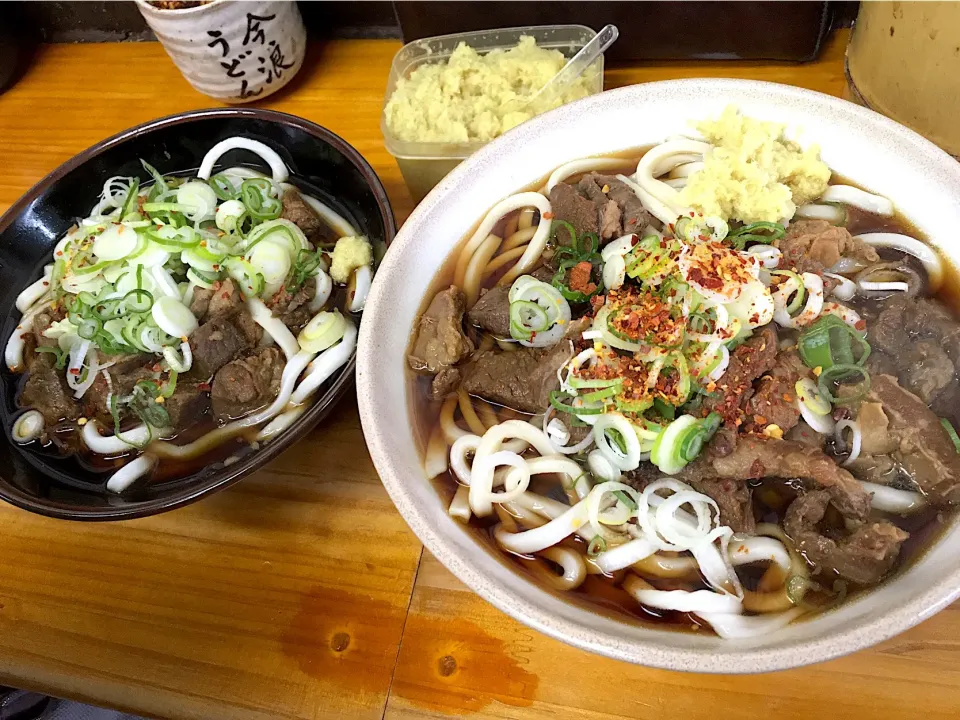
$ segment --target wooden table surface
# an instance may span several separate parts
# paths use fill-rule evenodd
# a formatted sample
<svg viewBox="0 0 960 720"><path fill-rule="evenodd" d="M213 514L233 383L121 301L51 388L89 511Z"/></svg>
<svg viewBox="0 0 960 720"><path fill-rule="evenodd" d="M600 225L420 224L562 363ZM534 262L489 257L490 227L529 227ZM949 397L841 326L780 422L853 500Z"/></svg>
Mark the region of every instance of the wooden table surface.
<svg viewBox="0 0 960 720"><path fill-rule="evenodd" d="M112 524L65 523L0 506L0 682L153 716L180 718L411 718L465 716L490 718L637 718L649 719L783 718L956 718L960 713L960 612L954 607L882 646L814 667L763 676L706 676L646 669L592 656L525 628L478 599L426 553L391 505L366 454L355 403L345 399L333 417L266 469L214 497L159 517ZM191 90L156 43L43 46L27 76L0 98L0 210L56 166L91 144L139 122L216 103ZM379 132L379 114L390 61L399 44L393 41L343 41L311 46L304 68L289 87L262 105L308 118L345 137L370 161L382 178L401 221L413 205ZM605 87L678 77L725 76L781 81L840 96L843 86L842 57L845 33L831 41L820 61L806 65L729 63L667 64L609 68Z"/></svg>

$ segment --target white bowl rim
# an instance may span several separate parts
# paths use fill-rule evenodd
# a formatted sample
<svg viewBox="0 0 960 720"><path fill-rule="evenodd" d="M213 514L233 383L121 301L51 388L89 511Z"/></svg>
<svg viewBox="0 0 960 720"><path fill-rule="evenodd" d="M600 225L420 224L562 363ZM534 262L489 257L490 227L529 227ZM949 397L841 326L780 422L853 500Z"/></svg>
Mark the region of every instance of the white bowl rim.
<svg viewBox="0 0 960 720"><path fill-rule="evenodd" d="M960 597L960 571L944 574L942 579L879 615L824 638L799 640L774 647L744 649L720 644L708 650L669 647L654 640L624 640L610 633L586 636L583 624L550 614L515 589L491 580L463 558L451 538L439 532L426 510L416 505L408 488L409 474L384 451L385 438L392 430L378 423L376 381L377 355L370 350L377 332L382 281L376 280L367 302L367 321L361 329L357 357L357 395L362 425L368 449L389 496L426 548L465 585L503 612L530 627L569 644L611 658L664 669L710 673L751 673L788 669L836 658L886 640L929 618ZM603 103L603 98L642 93L651 89L685 92L698 89L734 91L762 90L781 98L825 104L892 134L908 150L903 154L919 156L960 182L960 163L922 136L884 116L834 96L802 88L763 81L722 78L693 78L652 82L618 88L561 107L528 121L477 151L445 177L417 207L403 225L379 269L378 280L389 274L396 258L416 244L419 224L449 192L467 181L475 166L504 151L514 137L541 131L548 132L550 124L577 112L583 105ZM537 586L517 574L518 585ZM477 222L485 209L478 207Z"/></svg>

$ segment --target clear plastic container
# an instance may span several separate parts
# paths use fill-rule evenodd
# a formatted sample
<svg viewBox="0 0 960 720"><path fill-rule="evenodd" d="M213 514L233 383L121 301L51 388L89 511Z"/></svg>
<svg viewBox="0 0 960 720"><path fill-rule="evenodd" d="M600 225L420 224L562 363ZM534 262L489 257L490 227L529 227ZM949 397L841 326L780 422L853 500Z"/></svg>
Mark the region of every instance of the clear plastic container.
<svg viewBox="0 0 960 720"><path fill-rule="evenodd" d="M405 45L394 58L385 95L384 106L393 94L399 79L409 77L412 72L424 64L447 61L461 41L483 54L495 49L506 50L516 46L522 36L532 36L540 47L559 50L569 59L596 35L595 31L583 25L546 25L460 33L417 40ZM386 115L381 113L381 126L386 148L396 159L401 172L415 202L419 202L438 182L464 159L485 144L485 142L448 143L444 142L411 142L392 137L386 125ZM592 95L603 90L603 56L594 66L595 86Z"/></svg>

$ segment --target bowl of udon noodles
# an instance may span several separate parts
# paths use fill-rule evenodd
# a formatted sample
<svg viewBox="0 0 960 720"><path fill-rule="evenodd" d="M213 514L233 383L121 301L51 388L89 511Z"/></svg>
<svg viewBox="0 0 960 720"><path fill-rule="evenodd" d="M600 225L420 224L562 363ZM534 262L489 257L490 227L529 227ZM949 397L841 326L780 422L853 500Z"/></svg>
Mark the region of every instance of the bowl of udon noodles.
<svg viewBox="0 0 960 720"><path fill-rule="evenodd" d="M471 157L432 192L407 221L378 273L359 340L358 395L367 445L392 500L428 549L461 580L505 613L562 641L614 658L665 668L706 672L761 672L823 661L891 637L941 609L960 593L955 503L960 495L960 440L957 436L960 344L952 229L960 219L960 166L929 141L879 115L823 94L767 83L727 80L680 80L624 88L571 104L524 124Z"/></svg>
<svg viewBox="0 0 960 720"><path fill-rule="evenodd" d="M216 109L171 116L130 129L83 152L40 181L0 219L0 275L3 285L2 423L7 442L0 444L0 497L29 510L63 518L103 520L143 516L177 507L239 480L303 436L351 389L358 327L378 259L396 229L383 186L361 155L335 134L300 118L262 110Z"/></svg>

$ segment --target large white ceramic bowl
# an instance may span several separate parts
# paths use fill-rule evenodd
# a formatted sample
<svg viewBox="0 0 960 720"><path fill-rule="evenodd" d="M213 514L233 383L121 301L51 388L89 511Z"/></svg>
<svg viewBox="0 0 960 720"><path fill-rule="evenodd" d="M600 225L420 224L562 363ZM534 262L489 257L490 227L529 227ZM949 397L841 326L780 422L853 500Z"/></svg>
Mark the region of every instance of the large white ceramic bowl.
<svg viewBox="0 0 960 720"><path fill-rule="evenodd" d="M920 136L890 120L848 102L814 92L768 83L727 80L681 80L647 84L606 92L560 108L516 128L470 157L432 191L404 224L380 268L367 304L359 341L357 375L360 412L368 447L384 484L396 506L426 547L454 574L493 605L530 626L576 646L615 658L657 667L704 672L744 673L783 669L833 658L889 638L939 611L960 594L960 528L955 522L941 541L898 577L835 610L750 641L727 641L711 636L652 629L600 614L561 599L521 575L470 530L447 516L447 500L425 478L411 423L405 377L405 352L419 306L432 280L456 246L497 201L540 180L560 164L573 159L645 146L686 128L688 120L716 114L731 103L753 117L784 122L801 131L800 141L819 143L824 159L834 171L890 199L954 262L960 261L956 230L960 225L960 164Z"/></svg>

